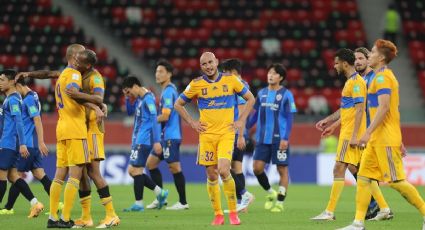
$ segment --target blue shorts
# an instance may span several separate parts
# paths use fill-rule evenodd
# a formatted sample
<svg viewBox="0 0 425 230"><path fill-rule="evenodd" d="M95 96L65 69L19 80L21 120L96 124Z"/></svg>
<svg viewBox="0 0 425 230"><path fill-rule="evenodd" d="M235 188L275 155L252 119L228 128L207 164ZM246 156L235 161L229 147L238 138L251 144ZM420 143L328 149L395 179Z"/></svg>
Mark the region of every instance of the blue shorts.
<svg viewBox="0 0 425 230"><path fill-rule="evenodd" d="M256 160L264 161L264 162L268 163L272 162L272 164L288 166L289 165L290 151L289 145L287 150L285 151L280 151L279 148L279 143L275 143L277 144L257 144L255 148L254 153L253 159Z"/></svg>
<svg viewBox="0 0 425 230"><path fill-rule="evenodd" d="M42 168L42 157L40 152L39 149L35 148L28 148L29 153L30 153L29 157L25 159L19 155L17 162L17 170L20 172L27 172L33 170L33 169Z"/></svg>
<svg viewBox="0 0 425 230"><path fill-rule="evenodd" d="M146 162L150 152L151 152L152 148L152 146L148 145L136 145L131 151L130 160L129 164L135 167L144 167L146 166Z"/></svg>
<svg viewBox="0 0 425 230"><path fill-rule="evenodd" d="M0 151L0 169L2 170L6 170L17 167L16 166L16 165L19 154L17 151L10 149L5 148L1 148Z"/></svg>
<svg viewBox="0 0 425 230"><path fill-rule="evenodd" d="M153 150L150 154L155 156L159 158L160 160L164 160L169 164L175 162L179 162L180 160L179 155L180 157L180 148L181 140L179 139L168 139L170 140L165 140L161 141L161 143L163 150L162 154L159 157Z"/></svg>

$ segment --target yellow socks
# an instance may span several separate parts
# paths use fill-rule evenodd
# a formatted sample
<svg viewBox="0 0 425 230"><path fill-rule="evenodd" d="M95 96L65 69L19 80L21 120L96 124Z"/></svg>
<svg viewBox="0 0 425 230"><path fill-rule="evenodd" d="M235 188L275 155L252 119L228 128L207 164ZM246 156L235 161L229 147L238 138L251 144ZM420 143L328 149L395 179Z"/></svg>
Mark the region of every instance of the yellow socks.
<svg viewBox="0 0 425 230"><path fill-rule="evenodd" d="M72 178L70 177L66 185L64 195L64 206L62 212L62 217L64 221L69 221L70 219L71 211L74 203L75 197L78 191L80 181L74 178Z"/></svg>
<svg viewBox="0 0 425 230"><path fill-rule="evenodd" d="M373 180L371 182L371 192L373 197L377 203L379 207L381 210L389 207L386 201L385 200L383 195L380 189L377 181Z"/></svg>
<svg viewBox="0 0 425 230"><path fill-rule="evenodd" d="M81 219L87 221L92 219L91 216L91 195L88 196L80 198L80 202L82 209L82 215Z"/></svg>
<svg viewBox="0 0 425 230"><path fill-rule="evenodd" d="M109 197L103 198L102 197L101 202L104 207L106 212L106 216L114 217L118 215L116 214L113 206L112 198L110 195Z"/></svg>
<svg viewBox="0 0 425 230"><path fill-rule="evenodd" d="M371 180L367 178L359 176L357 182L356 204L356 211L355 220L363 222L365 218L369 203L370 203L371 197Z"/></svg>
<svg viewBox="0 0 425 230"><path fill-rule="evenodd" d="M418 209L422 215L423 216L425 216L425 204L422 198L415 187L405 180L402 180L402 181L390 183L390 186L399 192L407 201Z"/></svg>
<svg viewBox="0 0 425 230"><path fill-rule="evenodd" d="M227 178L223 179L223 188L225 196L227 200L229 211L232 213L237 212L236 208L237 208L236 190L235 183L235 182L230 173L229 176Z"/></svg>
<svg viewBox="0 0 425 230"><path fill-rule="evenodd" d="M218 180L213 181L207 180L207 187L208 193L215 215L223 215L223 212L221 208L221 197L220 190L218 182Z"/></svg>
<svg viewBox="0 0 425 230"><path fill-rule="evenodd" d="M345 179L343 178L335 178L333 183L330 195L330 198L327 206L326 211L334 213L333 212L335 211L336 207L337 204L344 187Z"/></svg>
<svg viewBox="0 0 425 230"><path fill-rule="evenodd" d="M64 181L54 178L51 185L50 190L50 197L49 195L50 203L50 218L53 218L54 220L58 220L58 209L60 198L62 187Z"/></svg>

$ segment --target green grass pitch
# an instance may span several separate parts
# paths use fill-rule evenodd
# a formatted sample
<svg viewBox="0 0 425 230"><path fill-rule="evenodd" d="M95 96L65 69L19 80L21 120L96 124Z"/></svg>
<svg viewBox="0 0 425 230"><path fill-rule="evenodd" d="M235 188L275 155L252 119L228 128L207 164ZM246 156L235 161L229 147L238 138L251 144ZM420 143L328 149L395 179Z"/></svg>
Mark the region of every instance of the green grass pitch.
<svg viewBox="0 0 425 230"><path fill-rule="evenodd" d="M355 187L345 187L336 211L336 221L330 222L313 222L308 219L324 211L329 195L330 187L326 187L311 185L290 185L288 195L285 204L285 211L281 213L272 213L263 209L265 198L265 192L259 187L248 187L249 191L255 194L256 198L254 202L250 207L249 212L240 214L242 225L238 227L229 225L227 218L225 225L219 229L261 229L265 230L280 229L334 229L347 225L353 220L355 207ZM148 210L137 213L125 213L121 210L131 205L134 200L132 186L111 186L111 193L113 197L115 208L122 221L118 229L159 229L176 230L203 229L218 229L209 225L213 216L204 184L189 184L187 188L188 200L191 209L184 211ZM387 201L395 214L395 218L389 221L381 222L367 222L366 229L420 229L423 221L419 213L411 206L397 193L384 185L382 189ZM42 215L35 219L27 219L29 204L21 195L15 206L15 215L0 216L0 223L1 229L45 229L48 216ZM104 216L103 208L99 202L98 195L94 192L92 202L92 213L95 224ZM48 198L39 184L32 184L31 187L38 198L48 207ZM173 184L165 184L170 191L168 202L172 204L177 201L177 195ZM145 188L145 205L150 203L153 199L153 193ZM80 215L80 206L77 198L72 215L74 219ZM425 195L423 187L417 187L421 194ZM223 209L227 206L223 196L222 201ZM1 206L3 206L7 197L5 197Z"/></svg>

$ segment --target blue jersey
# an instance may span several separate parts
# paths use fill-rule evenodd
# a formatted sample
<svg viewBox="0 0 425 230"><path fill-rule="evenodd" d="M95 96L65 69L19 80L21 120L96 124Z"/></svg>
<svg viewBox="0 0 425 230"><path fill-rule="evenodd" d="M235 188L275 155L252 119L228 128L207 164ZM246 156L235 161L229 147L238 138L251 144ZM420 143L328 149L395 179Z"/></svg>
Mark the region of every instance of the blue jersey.
<svg viewBox="0 0 425 230"><path fill-rule="evenodd" d="M239 117L239 110L238 106L240 105L244 105L246 104L246 100L243 97L236 94L235 95L235 99L236 103L235 110L235 115L234 120L237 121ZM246 81L242 80L241 81L248 90L250 89L249 85ZM248 137L248 129L246 128L244 132L244 136L246 140ZM235 138L235 142L237 139L238 138ZM235 134L238 135L238 133Z"/></svg>
<svg viewBox="0 0 425 230"><path fill-rule="evenodd" d="M137 98L134 104L130 104L129 100L126 101L127 105L127 111L129 115L135 114L134 123L133 133L132 140L132 148L136 145L152 145L153 143L160 142L160 125L157 121L157 114L155 102L155 98L151 92L148 92L142 97Z"/></svg>
<svg viewBox="0 0 425 230"><path fill-rule="evenodd" d="M164 109L170 110L170 115L168 121L162 123L163 140L178 139L182 139L181 128L181 120L179 114L174 109L174 104L177 99L179 95L176 88L174 84L168 84L163 91L161 95L160 108L159 113L161 114Z"/></svg>
<svg viewBox="0 0 425 230"><path fill-rule="evenodd" d="M278 90L271 90L267 87L260 90L257 95L256 101L254 105L254 114L250 118L247 126L250 127L255 123L257 123L256 134L256 142L262 144L274 144L278 143L282 140L288 140L291 131L293 119L293 113L296 113L297 111L292 93L287 89L283 87Z"/></svg>
<svg viewBox="0 0 425 230"><path fill-rule="evenodd" d="M37 93L33 91L30 91L23 99L22 115L22 119L24 124L25 143L28 148L38 148L38 140L36 130L35 128L34 117L40 116L41 107Z"/></svg>
<svg viewBox="0 0 425 230"><path fill-rule="evenodd" d="M368 89L375 76L375 72L372 70L366 74L363 78L366 82L367 89ZM370 115L368 107L368 103L364 103L366 104L366 123L368 128L369 126L371 121L370 120Z"/></svg>
<svg viewBox="0 0 425 230"><path fill-rule="evenodd" d="M22 117L21 113L22 107L22 98L16 91L5 98L2 108L3 112L3 121L2 136L0 140L0 148L5 148L13 150L18 151L18 145L25 145L25 141L23 125Z"/></svg>

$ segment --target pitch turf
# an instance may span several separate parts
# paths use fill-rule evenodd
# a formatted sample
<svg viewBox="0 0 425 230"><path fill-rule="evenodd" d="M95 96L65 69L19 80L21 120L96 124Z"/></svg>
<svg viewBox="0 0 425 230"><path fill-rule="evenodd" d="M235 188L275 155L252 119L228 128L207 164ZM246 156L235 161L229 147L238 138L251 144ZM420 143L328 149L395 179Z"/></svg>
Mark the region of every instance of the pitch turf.
<svg viewBox="0 0 425 230"><path fill-rule="evenodd" d="M243 225L235 228L244 229L261 229L265 230L280 229L333 229L344 226L350 223L354 217L355 199L355 187L345 187L337 208L336 215L337 220L333 222L313 222L308 219L322 212L329 196L330 187L323 187L311 185L290 185L287 199L285 203L285 211L281 213L272 213L263 209L265 198L265 192L259 187L249 187L249 191L255 194L256 198L248 213L239 214ZM125 213L121 210L132 204L133 200L132 186L111 186L111 192L116 210L122 221L118 229L165 229L169 230L210 229L216 228L209 225L213 217L204 184L191 184L187 186L188 201L191 209L184 211L150 210L137 213ZM420 229L422 225L422 219L419 213L402 198L399 194L387 187L382 187L383 193L396 216L393 220L384 222L367 222L367 229ZM0 223L1 229L45 229L47 216L43 215L35 219L27 219L29 204L21 195L16 205L14 215L0 216ZM104 213L103 209L99 203L98 195L94 192L92 204L92 214L96 223L103 217ZM32 184L31 187L40 200L48 207L48 198L39 184ZM177 199L174 184L167 184L166 188L170 189L169 203L173 204ZM73 219L80 215L80 206L77 199L72 215ZM152 191L145 190L145 205L153 200ZM227 218L226 223L221 229L233 229L236 227L228 225ZM423 187L418 187L421 194L425 195ZM223 197L222 203L225 209L226 205Z"/></svg>

